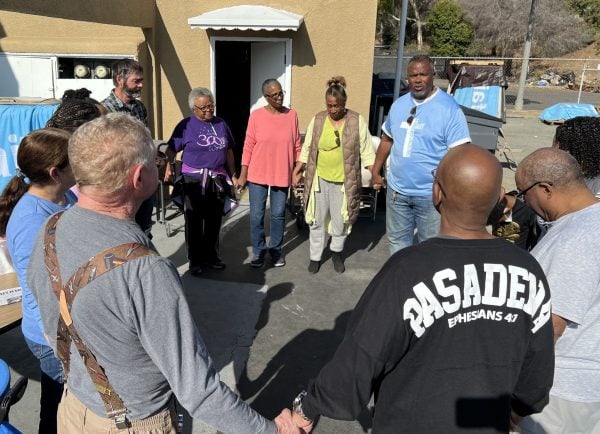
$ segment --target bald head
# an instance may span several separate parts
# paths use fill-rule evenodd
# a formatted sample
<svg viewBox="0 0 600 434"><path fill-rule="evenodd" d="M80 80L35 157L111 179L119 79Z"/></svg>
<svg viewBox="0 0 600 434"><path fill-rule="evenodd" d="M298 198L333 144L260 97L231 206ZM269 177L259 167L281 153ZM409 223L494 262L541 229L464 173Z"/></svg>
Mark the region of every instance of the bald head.
<svg viewBox="0 0 600 434"><path fill-rule="evenodd" d="M567 152L556 148L549 147L536 150L525 158L519 165L515 177L517 181L517 185L522 189L536 182L545 182L550 183L556 187L564 187L574 185L580 186L584 184L583 176L579 165L574 157Z"/></svg>
<svg viewBox="0 0 600 434"><path fill-rule="evenodd" d="M474 144L463 144L450 150L440 164L436 176L442 194L438 191L439 202L443 202L439 209L443 216L445 214L459 216L465 223L470 225L485 224L490 211L499 200L502 180L502 168L498 160L488 151ZM434 204L436 201L436 189L434 189Z"/></svg>

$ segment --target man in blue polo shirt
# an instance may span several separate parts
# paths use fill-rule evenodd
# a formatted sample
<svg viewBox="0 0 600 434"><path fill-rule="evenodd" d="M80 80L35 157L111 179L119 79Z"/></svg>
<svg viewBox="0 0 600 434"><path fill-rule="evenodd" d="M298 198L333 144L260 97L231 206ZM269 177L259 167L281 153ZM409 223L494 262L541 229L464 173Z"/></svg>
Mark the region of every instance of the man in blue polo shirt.
<svg viewBox="0 0 600 434"><path fill-rule="evenodd" d="M438 234L440 223L440 217L431 201L433 178L432 173L450 148L466 143L471 141L465 116L459 106L451 96L434 86L434 67L431 59L425 55L417 55L410 59L408 66L408 84L410 92L394 101L383 127L381 141L372 170L372 183L376 190L387 184L388 189L387 196L386 227L391 254L413 244L414 232L416 227L419 242ZM381 170L388 156L391 158L385 179L381 175Z"/></svg>

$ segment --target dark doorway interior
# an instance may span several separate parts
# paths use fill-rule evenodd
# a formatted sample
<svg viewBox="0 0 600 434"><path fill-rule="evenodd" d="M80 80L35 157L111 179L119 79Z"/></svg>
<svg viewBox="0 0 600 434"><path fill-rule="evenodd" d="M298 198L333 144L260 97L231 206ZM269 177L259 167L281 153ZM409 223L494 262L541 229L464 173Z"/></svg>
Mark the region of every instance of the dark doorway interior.
<svg viewBox="0 0 600 434"><path fill-rule="evenodd" d="M230 127L236 143L236 147L234 151L236 158L236 165L239 170L243 146L249 113L250 101L250 43L237 41L215 41L215 85L217 104L217 115L225 120Z"/></svg>

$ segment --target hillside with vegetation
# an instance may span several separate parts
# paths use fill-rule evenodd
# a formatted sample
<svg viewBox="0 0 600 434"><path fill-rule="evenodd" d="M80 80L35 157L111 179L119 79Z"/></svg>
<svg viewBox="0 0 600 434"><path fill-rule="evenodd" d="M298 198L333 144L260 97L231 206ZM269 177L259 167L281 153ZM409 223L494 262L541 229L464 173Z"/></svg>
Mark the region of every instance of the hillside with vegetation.
<svg viewBox="0 0 600 434"><path fill-rule="evenodd" d="M476 56L521 57L532 0L409 0L406 34L406 43L418 51L440 56ZM532 50L532 57L560 57L572 54L583 48L586 56L600 57L600 0L536 0L536 6ZM397 43L402 0L378 0L377 33L377 43L396 47Z"/></svg>

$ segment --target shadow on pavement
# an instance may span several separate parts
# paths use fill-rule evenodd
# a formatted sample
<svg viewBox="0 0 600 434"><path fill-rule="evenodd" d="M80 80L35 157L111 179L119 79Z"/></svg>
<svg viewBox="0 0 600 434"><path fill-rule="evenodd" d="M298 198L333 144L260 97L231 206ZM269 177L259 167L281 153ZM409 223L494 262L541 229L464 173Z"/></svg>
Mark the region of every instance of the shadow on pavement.
<svg viewBox="0 0 600 434"><path fill-rule="evenodd" d="M352 311L347 311L340 314L336 319L334 329L328 330L307 329L292 339L272 358L258 377L254 379L249 378L246 368L243 369L237 385L242 398L246 400L252 400L251 406L260 413L269 418L273 418L285 407L289 407L294 397L302 390L307 388L310 380L316 377L321 369L332 357L337 347L342 340ZM358 419L365 432L371 427L371 417L369 412L366 408ZM261 315L269 306L265 302Z"/></svg>
<svg viewBox="0 0 600 434"><path fill-rule="evenodd" d="M507 105L512 105L514 106L516 102L516 95L507 95L506 94L505 99ZM523 101L523 105L538 105L542 103L540 101L524 98Z"/></svg>

